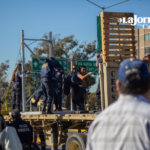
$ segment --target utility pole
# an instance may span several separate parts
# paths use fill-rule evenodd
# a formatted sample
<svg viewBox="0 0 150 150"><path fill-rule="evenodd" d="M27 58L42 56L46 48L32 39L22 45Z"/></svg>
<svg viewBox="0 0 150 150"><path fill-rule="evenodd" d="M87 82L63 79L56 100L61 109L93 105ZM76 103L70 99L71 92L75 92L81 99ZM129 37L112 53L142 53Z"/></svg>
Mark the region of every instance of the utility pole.
<svg viewBox="0 0 150 150"><path fill-rule="evenodd" d="M22 78L22 111L25 112L26 110L26 100L25 85L25 62L24 47L24 30L21 30L21 51L22 65L22 73L23 71Z"/></svg>
<svg viewBox="0 0 150 150"><path fill-rule="evenodd" d="M52 42L49 42L49 58L52 57L52 50L53 52ZM53 41L52 40L52 32L49 32L49 40Z"/></svg>

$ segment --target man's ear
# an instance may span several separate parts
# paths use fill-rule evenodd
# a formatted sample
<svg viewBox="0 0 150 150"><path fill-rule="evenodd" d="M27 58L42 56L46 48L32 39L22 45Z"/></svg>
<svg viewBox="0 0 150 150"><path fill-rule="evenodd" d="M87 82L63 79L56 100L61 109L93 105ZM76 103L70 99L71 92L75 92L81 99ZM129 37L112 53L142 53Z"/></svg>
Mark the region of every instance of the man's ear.
<svg viewBox="0 0 150 150"><path fill-rule="evenodd" d="M119 93L120 89L119 80L117 78L116 83L116 88Z"/></svg>

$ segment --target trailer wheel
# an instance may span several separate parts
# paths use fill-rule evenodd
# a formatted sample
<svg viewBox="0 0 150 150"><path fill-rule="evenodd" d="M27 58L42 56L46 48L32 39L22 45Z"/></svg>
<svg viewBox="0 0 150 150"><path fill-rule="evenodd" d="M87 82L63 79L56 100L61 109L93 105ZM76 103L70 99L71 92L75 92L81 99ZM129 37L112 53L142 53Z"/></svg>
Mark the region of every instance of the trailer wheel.
<svg viewBox="0 0 150 150"><path fill-rule="evenodd" d="M76 133L71 135L67 138L66 145L66 146L65 150L85 150L86 144L86 135L81 133Z"/></svg>

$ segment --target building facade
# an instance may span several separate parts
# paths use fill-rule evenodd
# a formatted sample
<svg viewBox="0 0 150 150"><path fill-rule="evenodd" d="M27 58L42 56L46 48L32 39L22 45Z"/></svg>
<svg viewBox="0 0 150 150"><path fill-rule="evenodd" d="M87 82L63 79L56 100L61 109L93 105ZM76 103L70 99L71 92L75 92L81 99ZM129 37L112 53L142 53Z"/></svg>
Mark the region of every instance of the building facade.
<svg viewBox="0 0 150 150"><path fill-rule="evenodd" d="M150 27L146 27L148 28L144 28L136 29L135 32L135 40L136 52L136 56L137 58L142 60L145 55L150 54Z"/></svg>

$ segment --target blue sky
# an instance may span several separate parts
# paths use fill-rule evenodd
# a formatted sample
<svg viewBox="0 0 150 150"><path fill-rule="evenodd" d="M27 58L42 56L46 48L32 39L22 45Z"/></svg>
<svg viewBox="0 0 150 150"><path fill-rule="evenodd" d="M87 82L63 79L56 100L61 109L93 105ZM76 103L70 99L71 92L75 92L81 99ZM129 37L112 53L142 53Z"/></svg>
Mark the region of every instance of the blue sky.
<svg viewBox="0 0 150 150"><path fill-rule="evenodd" d="M90 42L97 39L97 27L96 18L101 11L101 9L93 5L85 0L0 0L0 53L1 51L0 58L0 63L4 62L4 61L9 59L10 63L9 75L8 79L11 76L18 54L21 41L20 31L24 29L25 37L28 38L42 38L42 35L51 31L53 35L57 34L61 34L61 38L62 37L68 36L73 34L77 40L81 43L85 41ZM150 4L150 0L130 0L130 1L108 9L105 11L120 12L132 12L142 17L150 17L150 13L149 8ZM101 6L109 6L121 2L121 0L90 0ZM26 48L25 57L26 55L26 61L31 59L30 54ZM36 43L29 48L32 48L38 44Z"/></svg>

